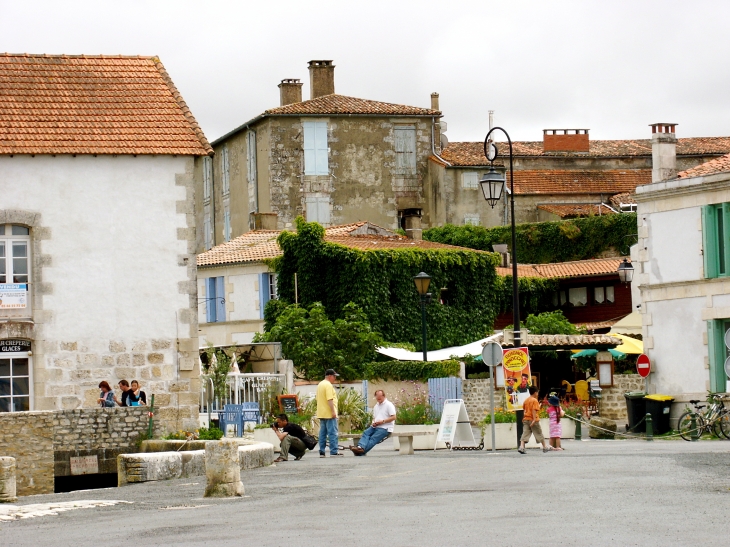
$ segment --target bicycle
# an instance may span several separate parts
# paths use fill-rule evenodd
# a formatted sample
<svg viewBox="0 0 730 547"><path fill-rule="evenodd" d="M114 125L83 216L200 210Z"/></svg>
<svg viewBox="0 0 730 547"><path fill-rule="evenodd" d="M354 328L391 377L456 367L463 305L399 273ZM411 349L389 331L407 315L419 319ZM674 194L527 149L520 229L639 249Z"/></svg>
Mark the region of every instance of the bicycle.
<svg viewBox="0 0 730 547"><path fill-rule="evenodd" d="M692 400L688 401L694 406L695 411L688 410L681 415L678 421L678 429L681 436L684 440L689 441L700 438L705 433L712 433L719 438L723 437L730 440L730 410L724 407L723 398L718 394L708 394L708 405L699 405L700 400Z"/></svg>

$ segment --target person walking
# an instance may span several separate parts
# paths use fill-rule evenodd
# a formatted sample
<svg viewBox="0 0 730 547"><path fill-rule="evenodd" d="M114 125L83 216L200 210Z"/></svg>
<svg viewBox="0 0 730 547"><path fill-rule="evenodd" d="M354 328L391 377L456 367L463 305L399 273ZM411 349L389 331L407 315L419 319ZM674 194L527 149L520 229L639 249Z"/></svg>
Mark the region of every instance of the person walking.
<svg viewBox="0 0 730 547"><path fill-rule="evenodd" d="M396 407L387 399L383 390L376 390L375 395L377 402L373 409L373 421L370 427L364 431L362 436L357 446L350 446L349 449L357 456L364 456L375 446L391 434L394 428L394 423L396 419Z"/></svg>
<svg viewBox="0 0 730 547"><path fill-rule="evenodd" d="M529 396L525 401L523 405L524 414L523 421L523 433L520 441L520 445L518 451L521 454L525 454L525 445L533 434L537 443L541 443L543 447L543 452L548 452L550 449L546 443L540 426L539 418L540 404L536 396L537 388L533 386L529 386Z"/></svg>
<svg viewBox="0 0 730 547"><path fill-rule="evenodd" d="M321 459L325 457L326 444L329 439L330 451L330 456L339 456L344 455L338 452L338 439L337 410L338 400L332 383L335 382L338 375L333 369L327 369L325 373L325 379L318 384L316 395L317 406L316 416L319 420L320 424L319 439L319 450Z"/></svg>
<svg viewBox="0 0 730 547"><path fill-rule="evenodd" d="M548 399L548 403L550 406L548 407L549 429L550 445L552 450L564 450L561 446L562 426L560 420L565 414L560 405L560 400L556 395L551 395Z"/></svg>

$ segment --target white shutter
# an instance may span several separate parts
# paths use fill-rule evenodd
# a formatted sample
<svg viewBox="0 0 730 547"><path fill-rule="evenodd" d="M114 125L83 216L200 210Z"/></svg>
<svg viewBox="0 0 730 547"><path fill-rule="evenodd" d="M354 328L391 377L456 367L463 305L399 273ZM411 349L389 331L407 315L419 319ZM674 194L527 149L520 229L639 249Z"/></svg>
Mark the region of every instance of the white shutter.
<svg viewBox="0 0 730 547"><path fill-rule="evenodd" d="M315 139L315 122L303 122L304 138L304 151L305 175L316 175L316 162Z"/></svg>
<svg viewBox="0 0 730 547"><path fill-rule="evenodd" d="M328 162L327 124L327 122L315 122L315 135L316 157L316 175L329 175Z"/></svg>
<svg viewBox="0 0 730 547"><path fill-rule="evenodd" d="M221 164L222 162L222 192L224 195L229 193L230 188L229 169L229 156L227 147L224 147L222 151Z"/></svg>
<svg viewBox="0 0 730 547"><path fill-rule="evenodd" d="M208 201L210 198L211 190L212 168L212 158L206 155L203 159L204 197L204 201Z"/></svg>
<svg viewBox="0 0 730 547"><path fill-rule="evenodd" d="M463 188L474 189L478 188L478 174L475 172L471 172L467 171L462 174Z"/></svg>
<svg viewBox="0 0 730 547"><path fill-rule="evenodd" d="M318 218L318 222L324 226L330 226L330 207L329 198L325 197L318 197L317 200Z"/></svg>
<svg viewBox="0 0 730 547"><path fill-rule="evenodd" d="M250 130L247 135L247 173L248 183L251 185L255 185L257 172L256 165L256 133Z"/></svg>

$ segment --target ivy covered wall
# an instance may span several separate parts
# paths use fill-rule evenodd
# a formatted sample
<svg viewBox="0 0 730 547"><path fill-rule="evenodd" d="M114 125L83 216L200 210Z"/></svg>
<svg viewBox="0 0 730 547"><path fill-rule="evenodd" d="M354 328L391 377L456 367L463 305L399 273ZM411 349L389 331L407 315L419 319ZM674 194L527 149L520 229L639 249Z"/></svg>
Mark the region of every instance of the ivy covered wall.
<svg viewBox="0 0 730 547"><path fill-rule="evenodd" d="M516 226L517 252L518 264L533 264L570 261L597 258L604 252L613 250L617 255L627 255L629 246L637 242L637 217L635 213L623 213L574 219L561 221L521 224ZM475 249L492 251L492 244L507 244L511 247L511 226L498 226L490 228L468 225L462 226L447 225L428 229L423 232L424 239L431 241Z"/></svg>
<svg viewBox="0 0 730 547"><path fill-rule="evenodd" d="M478 253L467 250L383 249L364 251L326 242L323 229L318 223L308 223L299 217L296 232L283 232L277 239L284 254L272 263L278 274L279 303L271 303L267 313L267 324L271 324L277 307L295 301L295 272L297 277L299 303L306 306L321 301L330 319L339 318L345 305L352 301L365 312L373 328L388 341L413 343L417 349L421 350L421 322L420 301L412 278L422 270L432 277L430 292L435 296L427 306L428 346L430 350L469 343L484 337L492 331L495 317L504 308L505 294L511 303L511 286L496 275L495 267L499 256L492 253ZM439 303L440 296L445 303Z"/></svg>

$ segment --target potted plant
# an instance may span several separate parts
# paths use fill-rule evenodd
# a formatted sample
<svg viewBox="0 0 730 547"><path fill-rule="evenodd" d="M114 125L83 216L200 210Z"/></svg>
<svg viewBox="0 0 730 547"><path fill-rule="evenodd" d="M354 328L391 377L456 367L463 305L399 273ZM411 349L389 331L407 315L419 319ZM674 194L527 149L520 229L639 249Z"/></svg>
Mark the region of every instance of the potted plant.
<svg viewBox="0 0 730 547"><path fill-rule="evenodd" d="M430 406L426 389L419 382L411 382L411 387L402 389L396 393L392 401L396 407L396 421L393 432L420 432L425 431L430 434L413 437L413 449L418 450L433 450L436 443L436 436L439 426L440 417ZM393 443L396 450L400 448L399 438L393 437ZM439 443L438 448L446 448L445 443Z"/></svg>
<svg viewBox="0 0 730 547"><path fill-rule="evenodd" d="M516 413L505 409L501 407L495 407L495 443L497 450L517 448L517 434ZM491 450L492 446L491 427L491 413L489 412L481 423L485 450Z"/></svg>

